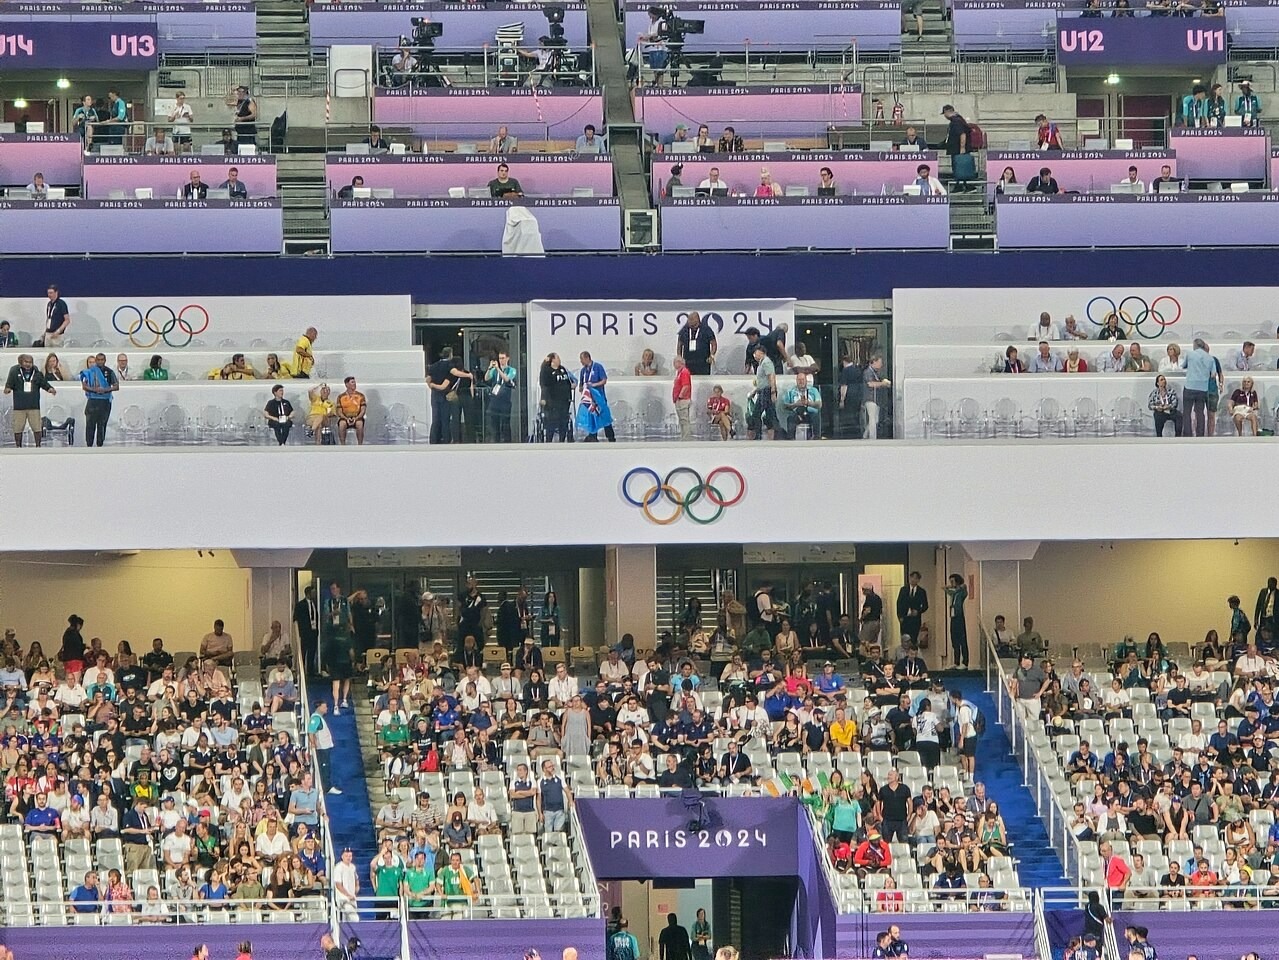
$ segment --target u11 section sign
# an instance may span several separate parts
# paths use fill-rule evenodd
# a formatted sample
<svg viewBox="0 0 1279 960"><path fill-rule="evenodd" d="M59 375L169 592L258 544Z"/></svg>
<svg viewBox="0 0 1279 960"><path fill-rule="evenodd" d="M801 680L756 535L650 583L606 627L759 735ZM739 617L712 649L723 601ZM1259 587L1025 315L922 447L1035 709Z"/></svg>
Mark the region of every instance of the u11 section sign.
<svg viewBox="0 0 1279 960"><path fill-rule="evenodd" d="M1070 17L1057 19L1058 62L1066 66L1091 66L1101 68L1132 66L1182 66L1207 67L1226 62L1227 33L1224 20L1213 18L1208 21L1201 19L1150 17L1113 19ZM1210 27L1200 26L1207 22L1215 25Z"/></svg>

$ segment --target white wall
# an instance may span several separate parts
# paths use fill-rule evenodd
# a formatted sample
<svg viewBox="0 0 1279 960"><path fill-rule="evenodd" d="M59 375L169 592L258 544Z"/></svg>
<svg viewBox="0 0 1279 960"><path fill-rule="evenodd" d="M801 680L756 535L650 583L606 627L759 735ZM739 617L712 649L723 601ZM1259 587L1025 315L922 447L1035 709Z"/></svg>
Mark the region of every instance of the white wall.
<svg viewBox="0 0 1279 960"><path fill-rule="evenodd" d="M258 638L249 624L249 571L240 569L229 551L205 551L203 558L194 549L123 555L111 552L55 552L36 555L0 555L0 626L14 627L23 646L36 639L49 655L58 649L68 616L74 612L85 620L84 637L101 637L104 648L113 651L120 640L127 638L136 654L144 654L155 636L163 638L169 650L195 650L215 619L222 619L238 650L250 648ZM54 542L60 539L43 519L30 524ZM97 536L97 542L105 546L110 536Z"/></svg>
<svg viewBox="0 0 1279 960"><path fill-rule="evenodd" d="M112 317L121 306L132 305L146 315L155 306L165 306L186 319L198 331L205 320L200 310L183 311L188 305L197 304L209 313L209 327L196 336L189 349L217 347L229 339L246 348L255 339L267 340L272 348L282 347L287 339L289 349L308 326L316 327L320 335L316 348L361 347L395 348L412 346L411 297L404 295L346 297L336 296L296 297L209 297L178 301L143 296L125 299L80 296L70 284L64 284L61 292L72 318L67 340L81 347L94 346L100 340L109 344L103 350L139 350L113 328ZM0 319L8 319L24 345L43 334L47 301L42 298L0 298ZM126 331L137 322L137 314L132 310L122 310L116 321ZM160 327L169 320L169 311L159 309L150 314ZM155 336L142 330L135 338L146 344ZM169 353L174 351L162 342L152 352ZM173 330L169 338L181 343L186 337Z"/></svg>
<svg viewBox="0 0 1279 960"><path fill-rule="evenodd" d="M431 447L183 448L24 449L0 454L5 489L31 506L0 511L0 549L40 551L220 546L274 548L419 547L432 544L475 545L729 543L899 542L1279 537L1279 512L1265 509L1264 479L1272 473L1275 447L1265 439L1131 440L1119 442L1080 440L1022 446L964 442L678 443ZM658 527L621 497L621 480L632 467L648 466L662 474L681 465L709 472L729 463L740 469L748 486L742 500L706 527L683 519ZM331 495L354 490L358 509L343 512ZM54 506L40 508L45 491L64 491ZM266 481L277 483L281 497L263 497ZM717 478L728 498L734 480Z"/></svg>

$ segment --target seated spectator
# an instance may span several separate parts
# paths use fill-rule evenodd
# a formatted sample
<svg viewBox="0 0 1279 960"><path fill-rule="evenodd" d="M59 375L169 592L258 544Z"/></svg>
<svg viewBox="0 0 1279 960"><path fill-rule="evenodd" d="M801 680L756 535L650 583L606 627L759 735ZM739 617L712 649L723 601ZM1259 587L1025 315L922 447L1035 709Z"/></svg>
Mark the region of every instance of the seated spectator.
<svg viewBox="0 0 1279 960"><path fill-rule="evenodd" d="M1160 175L1151 182L1152 192L1159 192L1159 184L1177 184L1180 188L1181 180L1173 176L1171 166L1166 164L1161 167Z"/></svg>
<svg viewBox="0 0 1279 960"><path fill-rule="evenodd" d="M220 189L227 191L229 199L234 200L244 200L248 199L248 194L246 185L239 178L239 172L237 167L231 167L228 171L228 178L220 185Z"/></svg>
<svg viewBox="0 0 1279 960"><path fill-rule="evenodd" d="M821 421L822 399L819 389L809 384L807 373L797 373L795 379L795 385L786 391L782 399L782 408L787 417L787 431L793 439L796 435L796 429L802 424L808 426L808 438L818 440L821 436Z"/></svg>
<svg viewBox="0 0 1279 960"><path fill-rule="evenodd" d="M363 139L363 143L368 145L371 151L389 152L391 144L382 135L382 131L379 125L374 124L370 126L369 134Z"/></svg>
<svg viewBox="0 0 1279 960"><path fill-rule="evenodd" d="M374 824L377 829L379 838L383 842L396 839L406 832L408 824L408 816L401 806L401 800L398 794L392 794L380 810Z"/></svg>
<svg viewBox="0 0 1279 960"><path fill-rule="evenodd" d="M996 195L1002 195L1006 193L1005 188L1010 185L1014 185L1018 184L1015 171L1011 166L1006 166L1002 172L999 179L996 183L995 190Z"/></svg>
<svg viewBox="0 0 1279 960"><path fill-rule="evenodd" d="M653 351L646 347L642 352L640 360L634 367L634 373L638 376L657 376L660 372L660 368Z"/></svg>
<svg viewBox="0 0 1279 960"><path fill-rule="evenodd" d="M735 129L731 126L726 126L718 142L717 148L717 152L722 153L739 153L744 152L744 144L742 138L736 134Z"/></svg>
<svg viewBox="0 0 1279 960"><path fill-rule="evenodd" d="M833 172L830 167L822 166L819 171L819 183L817 189L817 196L833 197L837 195L837 185L834 178Z"/></svg>
<svg viewBox="0 0 1279 960"><path fill-rule="evenodd" d="M1111 313L1105 317L1102 327L1096 338L1098 340L1106 340L1110 341L1123 340L1127 339L1126 334L1120 326L1120 320L1117 314Z"/></svg>
<svg viewBox="0 0 1279 960"><path fill-rule="evenodd" d="M238 142L232 128L224 128L221 133L221 138L220 142L223 148L223 155L230 156L238 155Z"/></svg>
<svg viewBox="0 0 1279 960"><path fill-rule="evenodd" d="M230 634L225 632L223 621L219 619L214 621L213 630L201 639L200 656L206 663L219 664L228 664L232 662L233 656L233 639Z"/></svg>
<svg viewBox="0 0 1279 960"><path fill-rule="evenodd" d="M1132 192L1142 194L1146 193L1146 184L1138 177L1138 168L1135 166L1129 166L1127 176L1120 181L1119 185L1129 188Z"/></svg>
<svg viewBox="0 0 1279 960"><path fill-rule="evenodd" d="M1038 344L1038 351L1030 361L1029 372L1034 373L1047 373L1062 372L1063 366L1061 358L1053 353L1048 342L1043 341Z"/></svg>
<svg viewBox="0 0 1279 960"><path fill-rule="evenodd" d="M1151 372L1152 366L1150 359L1143 353L1140 343L1134 342L1130 343L1125 362L1125 372L1134 373Z"/></svg>
<svg viewBox="0 0 1279 960"><path fill-rule="evenodd" d="M198 170L191 170L188 182L182 186L181 193L181 197L186 200L207 200L208 186L201 181L201 177Z"/></svg>
<svg viewBox="0 0 1279 960"><path fill-rule="evenodd" d="M883 839L878 829L872 826L867 836L855 849L852 862L859 875L863 877L872 874L887 873L891 867L893 858L888 845Z"/></svg>
<svg viewBox="0 0 1279 960"><path fill-rule="evenodd" d="M721 196L727 196L729 192L728 184L720 179L720 171L718 167L711 167L706 178L699 183L696 191L698 195Z"/></svg>
<svg viewBox="0 0 1279 960"><path fill-rule="evenodd" d="M1089 372L1089 367L1087 361L1081 357L1078 347L1071 346L1067 351L1066 358L1063 364L1062 372L1069 373L1085 373Z"/></svg>
<svg viewBox="0 0 1279 960"><path fill-rule="evenodd" d="M1061 190L1049 167L1042 167L1037 176L1031 179L1027 185L1026 193L1033 194L1057 195Z"/></svg>
<svg viewBox="0 0 1279 960"><path fill-rule="evenodd" d="M1005 351L1005 358L1002 372L1018 374L1026 372L1026 365L1019 357L1019 352L1017 348L1013 346L1008 346Z"/></svg>
<svg viewBox="0 0 1279 960"><path fill-rule="evenodd" d="M761 169L760 176L760 182L757 186L754 195L757 198L770 198L783 196L784 192L781 186L773 182L770 170L766 167Z"/></svg>
<svg viewBox="0 0 1279 960"><path fill-rule="evenodd" d="M505 155L516 152L518 148L518 138L509 135L508 126L502 125L497 130L496 135L489 140L489 153L496 155Z"/></svg>
<svg viewBox="0 0 1279 960"><path fill-rule="evenodd" d="M175 152L175 141L167 136L164 128L156 127L152 135L145 141L144 150L144 155L165 155L172 156Z"/></svg>
<svg viewBox="0 0 1279 960"><path fill-rule="evenodd" d="M84 874L83 882L72 890L70 897L73 912L84 914L93 914L101 911L101 903L103 899L103 892L98 883L98 874L91 870Z"/></svg>
<svg viewBox="0 0 1279 960"><path fill-rule="evenodd" d="M1233 391L1228 401L1230 413L1238 436L1242 436L1245 422L1250 426L1252 436L1257 436L1259 428L1259 396L1254 387L1253 377L1245 376L1242 381L1240 387Z"/></svg>
<svg viewBox="0 0 1279 960"><path fill-rule="evenodd" d="M508 164L500 162L497 167L497 176L487 184L491 198L503 198L508 196L523 197L523 188L517 179L510 177Z"/></svg>
<svg viewBox="0 0 1279 960"><path fill-rule="evenodd" d="M1097 372L1102 373L1121 373L1126 372L1128 361L1128 356L1122 344L1116 343L1108 353L1102 354L1098 361Z"/></svg>
<svg viewBox="0 0 1279 960"><path fill-rule="evenodd" d="M603 140L596 135L596 127L592 124L587 124L584 128L583 134L578 137L575 144L575 152L580 155L591 154L599 154L605 152L605 146Z"/></svg>
<svg viewBox="0 0 1279 960"><path fill-rule="evenodd" d="M331 392L328 384L321 384L308 391L308 397L310 405L306 423L307 428L313 432L315 444L319 445L323 443L323 437L325 430L330 428L334 412L334 405L330 398Z"/></svg>
<svg viewBox="0 0 1279 960"><path fill-rule="evenodd" d="M920 164L917 168L917 175L914 184L920 187L921 196L946 196L946 191L939 179L933 176L930 164Z"/></svg>
<svg viewBox="0 0 1279 960"><path fill-rule="evenodd" d="M27 189L32 200L46 200L48 197L48 186L44 176L41 172L36 172L33 177L32 181L28 184Z"/></svg>
<svg viewBox="0 0 1279 960"><path fill-rule="evenodd" d="M339 189L337 195L338 200L350 200L354 199L354 189L364 187L364 177L356 175L352 180L350 184Z"/></svg>
<svg viewBox="0 0 1279 960"><path fill-rule="evenodd" d="M0 322L0 348L13 348L19 346L18 336L11 330L11 324L7 319Z"/></svg>
<svg viewBox="0 0 1279 960"><path fill-rule="evenodd" d="M694 142L697 153L702 154L712 153L716 152L717 146L717 142L712 138L707 124L700 124Z"/></svg>

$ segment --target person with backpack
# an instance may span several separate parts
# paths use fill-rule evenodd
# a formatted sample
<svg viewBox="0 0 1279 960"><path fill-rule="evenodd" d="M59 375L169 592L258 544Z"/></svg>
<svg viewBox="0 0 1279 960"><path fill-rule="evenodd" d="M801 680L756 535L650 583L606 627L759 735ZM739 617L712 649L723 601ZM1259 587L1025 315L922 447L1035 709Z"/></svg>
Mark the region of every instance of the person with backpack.
<svg viewBox="0 0 1279 960"><path fill-rule="evenodd" d="M955 109L953 105L947 104L942 108L942 115L947 119L946 152L951 159L953 178L957 192L967 192L971 190L970 181L976 180L976 165L974 151L981 148L983 142L976 132L977 128L972 126Z"/></svg>
<svg viewBox="0 0 1279 960"><path fill-rule="evenodd" d="M978 739L985 726L984 719L976 706L964 698L960 690L951 690L950 698L955 719L952 732L953 743L960 756L962 768L970 779L975 776L975 757Z"/></svg>
<svg viewBox="0 0 1279 960"><path fill-rule="evenodd" d="M616 931L611 934L608 939L606 952L607 960L639 960L639 942L635 935L629 932L627 919L623 917L618 919Z"/></svg>

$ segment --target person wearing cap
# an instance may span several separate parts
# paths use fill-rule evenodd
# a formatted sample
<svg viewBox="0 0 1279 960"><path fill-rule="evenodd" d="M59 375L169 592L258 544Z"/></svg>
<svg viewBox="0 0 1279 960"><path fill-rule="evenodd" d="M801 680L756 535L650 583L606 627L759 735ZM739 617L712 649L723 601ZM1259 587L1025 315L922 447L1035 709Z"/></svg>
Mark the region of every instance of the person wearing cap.
<svg viewBox="0 0 1279 960"><path fill-rule="evenodd" d="M866 838L855 849L852 862L858 873L863 878L871 874L887 873L892 866L893 858L888 843L884 841L878 828L871 827Z"/></svg>
<svg viewBox="0 0 1279 960"><path fill-rule="evenodd" d="M1238 83L1239 95L1236 99L1234 113L1242 118L1242 127L1256 127L1261 125L1262 105L1260 99L1252 90L1251 82L1245 78Z"/></svg>
<svg viewBox="0 0 1279 960"><path fill-rule="evenodd" d="M687 124L680 123L676 125L673 133L662 137L662 146L668 151L672 143L689 141Z"/></svg>
<svg viewBox="0 0 1279 960"><path fill-rule="evenodd" d="M948 124L945 142L945 153L952 158L952 169L964 166L964 162L957 162L954 158L972 153L971 142L972 131L969 124L955 109L953 105L947 103L941 111ZM955 171L956 184L960 192L966 192L971 189L967 181L960 178L959 171ZM970 161L966 163L970 167L974 166Z"/></svg>
<svg viewBox="0 0 1279 960"><path fill-rule="evenodd" d="M62 837L63 842L72 839L82 839L87 841L91 839L88 811L84 808L84 798L78 794L70 794L68 805L61 815Z"/></svg>
<svg viewBox="0 0 1279 960"><path fill-rule="evenodd" d="M401 807L401 800L398 794L392 794L378 813L375 824L378 830L379 838L383 840L394 839L402 835L406 828L409 819Z"/></svg>

